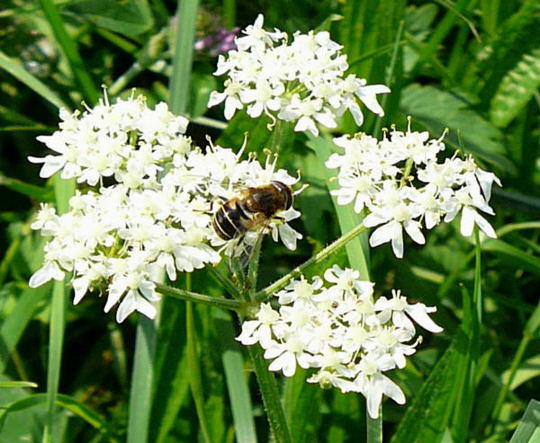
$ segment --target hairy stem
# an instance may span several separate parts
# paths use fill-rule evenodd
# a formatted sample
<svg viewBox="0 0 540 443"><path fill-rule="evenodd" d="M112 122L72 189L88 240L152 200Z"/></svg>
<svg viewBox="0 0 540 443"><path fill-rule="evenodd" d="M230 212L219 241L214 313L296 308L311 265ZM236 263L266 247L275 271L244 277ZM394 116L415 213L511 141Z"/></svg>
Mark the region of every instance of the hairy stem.
<svg viewBox="0 0 540 443"><path fill-rule="evenodd" d="M239 311L243 311L247 308L247 304L236 300L232 300L213 297L189 291L172 287L162 284L156 283L156 291L163 295L179 299L201 303L230 310Z"/></svg>
<svg viewBox="0 0 540 443"><path fill-rule="evenodd" d="M323 261L341 248L358 235L368 229L364 225L360 224L347 233L343 235L335 241L305 262L294 269L289 273L255 294L254 299L261 302L274 293L285 287L292 279L300 276L308 269L312 266Z"/></svg>

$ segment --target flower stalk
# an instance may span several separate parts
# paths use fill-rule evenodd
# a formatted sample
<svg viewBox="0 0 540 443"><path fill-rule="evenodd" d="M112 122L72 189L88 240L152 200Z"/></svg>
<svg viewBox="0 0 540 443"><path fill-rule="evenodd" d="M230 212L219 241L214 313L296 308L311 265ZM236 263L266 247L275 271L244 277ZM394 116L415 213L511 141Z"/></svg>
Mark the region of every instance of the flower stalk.
<svg viewBox="0 0 540 443"><path fill-rule="evenodd" d="M360 223L350 231L342 236L305 262L294 269L292 271L265 288L255 294L253 298L257 301L264 301L271 295L282 289L293 279L299 277L308 269L312 266L323 261L339 250L358 235L368 229Z"/></svg>
<svg viewBox="0 0 540 443"><path fill-rule="evenodd" d="M185 290L168 286L163 284L156 283L156 292L166 296L188 301L201 303L212 306L230 310L242 312L247 308L248 304L235 300L223 299L209 296Z"/></svg>

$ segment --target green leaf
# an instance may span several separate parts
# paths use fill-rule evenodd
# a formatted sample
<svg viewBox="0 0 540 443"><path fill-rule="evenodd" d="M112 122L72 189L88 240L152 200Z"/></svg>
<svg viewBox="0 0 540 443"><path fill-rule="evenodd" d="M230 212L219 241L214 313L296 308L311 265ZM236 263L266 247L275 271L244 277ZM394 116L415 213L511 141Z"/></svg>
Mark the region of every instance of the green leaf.
<svg viewBox="0 0 540 443"><path fill-rule="evenodd" d="M69 2L65 10L79 15L101 27L117 33L131 37L138 36L152 29L154 25L154 21L150 7L147 0L125 0L121 2L113 2L106 0L83 0L81 1Z"/></svg>
<svg viewBox="0 0 540 443"><path fill-rule="evenodd" d="M10 359L12 353L20 339L23 333L39 305L40 301L49 294L50 286L44 286L36 289L29 289L23 292L13 310L7 319L3 323L0 329L0 346L2 358L0 358L0 373L4 371L6 366Z"/></svg>
<svg viewBox="0 0 540 443"><path fill-rule="evenodd" d="M105 419L99 414L90 408L74 398L67 395L57 394L56 404L68 410L73 413L96 429L101 433L110 441L120 441L115 437L111 427ZM10 413L21 411L47 402L47 394L33 394L5 405L0 408L0 428Z"/></svg>
<svg viewBox="0 0 540 443"><path fill-rule="evenodd" d="M491 103L490 114L490 119L496 127L505 127L517 116L537 91L540 85L540 49L536 49L529 54L525 54L517 65L504 76Z"/></svg>
<svg viewBox="0 0 540 443"><path fill-rule="evenodd" d="M191 94L191 110L190 114L192 119L204 115L207 109L208 100L211 92L217 88L217 81L213 75L205 74L198 74L194 73L192 76L192 87L190 88Z"/></svg>
<svg viewBox="0 0 540 443"><path fill-rule="evenodd" d="M321 421L321 412L320 414L322 391L319 385L306 382L308 372L298 367L294 376L286 379L284 388L283 399L284 406L291 432L292 440L297 443L315 441L315 431Z"/></svg>
<svg viewBox="0 0 540 443"><path fill-rule="evenodd" d="M413 123L421 123L434 136L441 135L446 128L450 129L450 133L445 137L445 141L456 148L460 148L462 144L465 150L493 163L502 170L515 174L516 170L514 165L506 158L506 151L503 144L502 135L491 123L485 120L477 113L470 108L470 103L459 94L442 90L432 86L422 86L418 84L413 84L402 90L402 111L413 118Z"/></svg>
<svg viewBox="0 0 540 443"><path fill-rule="evenodd" d="M188 108L188 104L190 87L190 75L191 75L197 11L198 5L198 0L178 0L176 35L173 57L173 72L170 79L169 90L169 104L172 112L176 114L185 114Z"/></svg>
<svg viewBox="0 0 540 443"><path fill-rule="evenodd" d="M137 330L131 387L129 402L129 412L127 438L127 443L144 443L148 441L148 432L152 400L152 385L154 374L154 356L156 336L156 326L153 320L147 318L140 313Z"/></svg>
<svg viewBox="0 0 540 443"><path fill-rule="evenodd" d="M0 68L6 71L18 80L49 102L58 108L69 108L66 104L55 92L42 82L24 69L22 65L19 61L9 57L0 50Z"/></svg>
<svg viewBox="0 0 540 443"><path fill-rule="evenodd" d="M318 169L317 178L324 178L329 191L338 188L336 181L331 180L334 176L334 172L325 167L324 164L328 159L333 151L334 145L330 139L321 137L311 138L306 144L316 152L318 160ZM367 235L362 234L347 244L346 248L350 266L360 271L361 278L365 279L369 279L369 251L367 247ZM355 227L362 223L362 219L360 215L355 213L351 205L342 206L337 204L336 198L333 198L334 205L338 218L342 234L349 232Z"/></svg>
<svg viewBox="0 0 540 443"><path fill-rule="evenodd" d="M512 437L509 443L537 443L540 439L540 402L535 400L531 400L519 425Z"/></svg>
<svg viewBox="0 0 540 443"><path fill-rule="evenodd" d="M369 83L386 83L388 74L388 67L392 65L393 51L388 49L396 47L400 44L398 34L405 11L405 0L350 0L343 3L341 11L343 19L339 24L339 42L344 45L344 51L352 63L349 71L363 78L367 79ZM397 107L397 103L401 86L399 80L401 69L401 55L396 69L398 81L392 85L393 93L387 98L390 102L385 108L386 117L391 119ZM348 132L355 132L357 127L352 118L347 113L343 123L343 131ZM371 113L367 113L363 128L373 128L378 117Z"/></svg>
<svg viewBox="0 0 540 443"><path fill-rule="evenodd" d="M516 371L509 388L511 390L515 389L524 383L536 377L540 376L540 353L523 362ZM508 370L503 373L503 383L507 383L512 370Z"/></svg>
<svg viewBox="0 0 540 443"><path fill-rule="evenodd" d="M237 443L253 443L257 441L255 425L248 382L249 378L249 374L246 370L240 346L234 339L235 336L232 321L229 314L219 311L213 318L213 323L220 341L222 360L226 383L230 401Z"/></svg>
<svg viewBox="0 0 540 443"><path fill-rule="evenodd" d="M181 408L188 398L189 386L189 379L186 375L188 371L187 358L185 350L185 327L184 323L185 313L185 303L166 297L162 300L162 310L156 350L156 381L151 420L150 436L149 441L164 442L167 438L176 421Z"/></svg>
<svg viewBox="0 0 540 443"><path fill-rule="evenodd" d="M439 441L445 433L453 406L455 393L455 370L461 357L457 349L456 341L454 341L439 360L417 394L412 400L391 441L397 443L419 443Z"/></svg>
<svg viewBox="0 0 540 443"><path fill-rule="evenodd" d="M4 186L14 191L27 196L35 199L42 202L52 202L54 197L52 190L47 188L26 183L18 179L12 178L7 177L0 172L0 186Z"/></svg>
<svg viewBox="0 0 540 443"><path fill-rule="evenodd" d="M538 30L540 26L540 3L536 0L525 0L510 18L497 27L497 31L493 40L488 42L481 52L488 56L478 64L476 68L483 75L484 83L479 95L483 103L489 103L496 92L504 76L515 67L522 57L540 46L540 34Z"/></svg>
<svg viewBox="0 0 540 443"><path fill-rule="evenodd" d="M68 34L63 21L60 15L57 5L51 0L39 0L42 9L51 27L57 42L68 62L73 77L80 87L83 95L91 105L97 101L98 92L78 50L74 39Z"/></svg>
<svg viewBox="0 0 540 443"><path fill-rule="evenodd" d="M7 388L22 387L37 388L38 386L37 384L33 382L23 381L0 381L0 388Z"/></svg>
<svg viewBox="0 0 540 443"><path fill-rule="evenodd" d="M534 273L540 276L540 258L534 256L526 253L518 248L498 239L489 239L482 243L482 250L496 253L498 257L504 259L511 268L524 269Z"/></svg>

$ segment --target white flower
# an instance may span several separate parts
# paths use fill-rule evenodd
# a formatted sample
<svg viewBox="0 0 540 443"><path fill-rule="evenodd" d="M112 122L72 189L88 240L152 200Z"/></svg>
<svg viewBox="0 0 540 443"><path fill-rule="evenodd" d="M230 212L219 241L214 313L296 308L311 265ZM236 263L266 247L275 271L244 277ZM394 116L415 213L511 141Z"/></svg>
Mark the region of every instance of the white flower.
<svg viewBox="0 0 540 443"><path fill-rule="evenodd" d="M292 376L296 371L296 367L311 368L316 371L307 381L324 387L333 386L344 392L359 392L367 398L369 415L376 418L384 394L402 405L406 400L400 388L382 373L405 366L407 357L415 353L420 338L413 340L416 332L411 319L433 333L443 331L427 315L436 310L420 303L409 304L399 291L393 291L391 300L381 296L377 301L373 297L373 283L359 280L359 272L334 266L324 272L324 280L316 276L311 282L302 277L292 281L282 290L274 294L280 304L277 310L266 303L261 305L256 320L246 320L242 326L242 332L236 339L246 345L260 344L265 351L264 357L270 361L269 370L280 371L286 376Z"/></svg>
<svg viewBox="0 0 540 443"><path fill-rule="evenodd" d="M478 168L471 156L463 160L455 156L438 163L438 153L444 150L442 138L430 140L428 132L412 132L409 127L405 133L393 129L379 141L365 134L335 138L334 143L344 150L343 154L334 153L327 159L326 166L331 169L338 169L337 180L340 187L330 192L336 197L339 205L353 204L355 212L367 211L363 223L367 227L377 228L372 232L369 241L372 248L390 241L395 256L402 259L404 251L403 230L418 244L425 244L425 238L421 228L432 229L442 221L450 222L461 212L460 232L468 237L476 224L488 237L495 237L495 232L489 223L479 212L495 214L489 205L492 183L501 184L496 175Z"/></svg>
<svg viewBox="0 0 540 443"><path fill-rule="evenodd" d="M380 116L384 114L376 95L391 92L385 85L366 85L366 81L351 74L345 77L348 66L346 55L341 53L342 46L331 40L328 31L315 32L311 30L308 34L295 33L290 43L286 34L276 29L272 33L263 29L264 17L259 15L254 24L247 27L242 37L237 37L235 42L238 49L219 57L215 75L227 75L223 92L213 91L210 96L209 107L225 102L225 119L231 119L236 111L247 107L247 114L255 119L265 113L274 125L276 118L295 123L294 130L300 132L309 132L315 136L319 133L318 124L331 129L337 126L336 119L346 111L350 111L358 125L362 124L363 116L358 103L363 102L369 110Z"/></svg>
<svg viewBox="0 0 540 443"><path fill-rule="evenodd" d="M385 323L391 319L394 324L399 327L407 330L414 334L415 330L414 326L410 320L411 319L428 331L435 333L440 333L443 329L432 321L428 314L436 311L436 307L428 307L421 303L408 304L405 297L401 295L400 291L392 290L392 298L380 297L375 304L375 308L382 323Z"/></svg>
<svg viewBox="0 0 540 443"><path fill-rule="evenodd" d="M43 169L47 174L61 171L60 176L77 177L78 182L87 184L85 191L79 191L70 199L68 212L59 216L50 205L43 205L31 227L52 238L45 246L45 261L30 279L30 287L37 287L51 280L62 280L67 273L72 273L75 305L87 294L95 292L107 295L105 312L117 307L116 319L122 321L135 310L152 319L156 313L156 303L159 297L154 287L164 273L174 281L180 272L190 272L221 261L221 241L213 226L213 213L221 197L235 198L248 186L261 186L277 180L291 186L299 181L284 170L276 168L277 158L268 159L264 165L251 156L243 161L240 153L211 144L204 150L191 146L191 140L183 135L188 121L170 113L166 105L160 103L153 110L147 107L142 97L109 104L106 98L83 114L60 112L64 121L54 135L43 140L61 155L45 157ZM281 240L287 248L294 249L302 236L287 224L301 214L291 207L263 226L263 233L271 232L275 241ZM259 232L249 231L245 238L238 241L241 247Z"/></svg>

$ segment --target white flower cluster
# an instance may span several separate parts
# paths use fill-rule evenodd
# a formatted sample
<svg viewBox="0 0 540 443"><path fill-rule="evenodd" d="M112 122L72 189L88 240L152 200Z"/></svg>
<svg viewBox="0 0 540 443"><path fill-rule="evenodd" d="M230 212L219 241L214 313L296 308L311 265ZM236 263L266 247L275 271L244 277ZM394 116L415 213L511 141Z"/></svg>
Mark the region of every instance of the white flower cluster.
<svg viewBox="0 0 540 443"><path fill-rule="evenodd" d="M260 344L265 350L264 357L272 361L268 369L274 371L282 371L285 376L293 376L297 365L303 368L316 368L317 372L309 378L307 382L318 383L323 387L334 386L344 392L359 392L366 397L370 416L376 419L383 394L400 404L405 403L405 397L401 389L383 373L389 370L406 366L406 357L414 354L421 338L414 339L416 332L413 322L432 332L442 332L441 328L431 320L428 314L436 311L435 307L428 307L421 303L409 304L399 291L393 291L390 299L383 297L373 300L373 283L359 280L359 272L334 266L323 273L326 284L317 276L310 283L303 278L293 281L283 290L275 294L279 303L279 309L275 309L269 304L262 304L255 320L244 321L238 340L245 345Z"/></svg>
<svg viewBox="0 0 540 443"><path fill-rule="evenodd" d="M158 104L154 110L148 109L142 97L119 101L111 105L104 101L81 115L61 111L61 129L50 136L38 138L59 154L31 160L42 164L41 177L48 177L60 170L63 178L77 177L78 181L97 186L77 193L70 200L70 211L59 216L50 205L43 205L32 227L53 238L45 245L45 264L30 278L30 287L37 287L52 279L61 280L67 272L73 273L74 303L78 303L84 295L93 290L107 295L105 312L120 302L116 317L120 323L134 310L152 318L157 314L154 303L159 297L155 289L155 282L160 280L164 270L172 281L176 279L177 271L190 272L221 260L215 248L231 244L219 238L212 226L212 215L220 203L216 197L231 198L238 192L238 186L261 186L275 179L291 186L298 181L283 170L275 170L275 162L267 161L264 166L254 159L240 160L240 155L229 149L211 145L203 151L192 147L190 139L184 135L188 120L170 113L164 103ZM279 214L282 220L273 220L268 227L276 241L279 236L287 247L293 250L300 235L285 222L299 216L299 212L292 208Z"/></svg>
<svg viewBox="0 0 540 443"><path fill-rule="evenodd" d="M354 203L354 210L358 213L366 208L368 214L363 221L366 227L379 227L371 234L370 245L374 247L387 242L391 242L394 253L400 259L403 255L403 229L418 244L426 243L421 227L430 229L442 222L450 222L461 212L461 233L465 236L471 236L475 223L488 237L496 237L495 232L487 220L478 211L494 215L489 203L493 181L501 186L499 179L492 173L483 170L478 167L472 157L462 159L456 156L439 161L438 155L445 147L441 139L429 139L428 132L411 132L409 127L406 133L393 129L380 140L362 133L352 136L344 136L334 139L334 143L345 150L343 154L333 153L325 164L329 168L339 170L338 177L339 188L331 192L337 199L338 204L343 205Z"/></svg>
<svg viewBox="0 0 540 443"><path fill-rule="evenodd" d="M364 121L358 102L362 102L373 112L382 117L384 113L376 98L377 94L391 92L385 85L366 85L366 80L358 78L354 75L343 75L348 68L347 56L339 51L343 47L331 40L328 31L317 32L311 31L307 34L295 33L289 45L287 34L276 29L271 32L263 30L263 16L259 15L254 24L243 31L244 36L236 38L235 42L238 49L229 51L227 55L219 57L216 75L228 74L223 92L213 91L208 104L209 108L225 101L225 117L230 120L237 111L247 106L247 114L255 119L265 113L274 123L276 118L290 122L296 122L295 131L306 131L318 135L317 123L329 128L336 128L336 119L349 109L359 127Z"/></svg>

